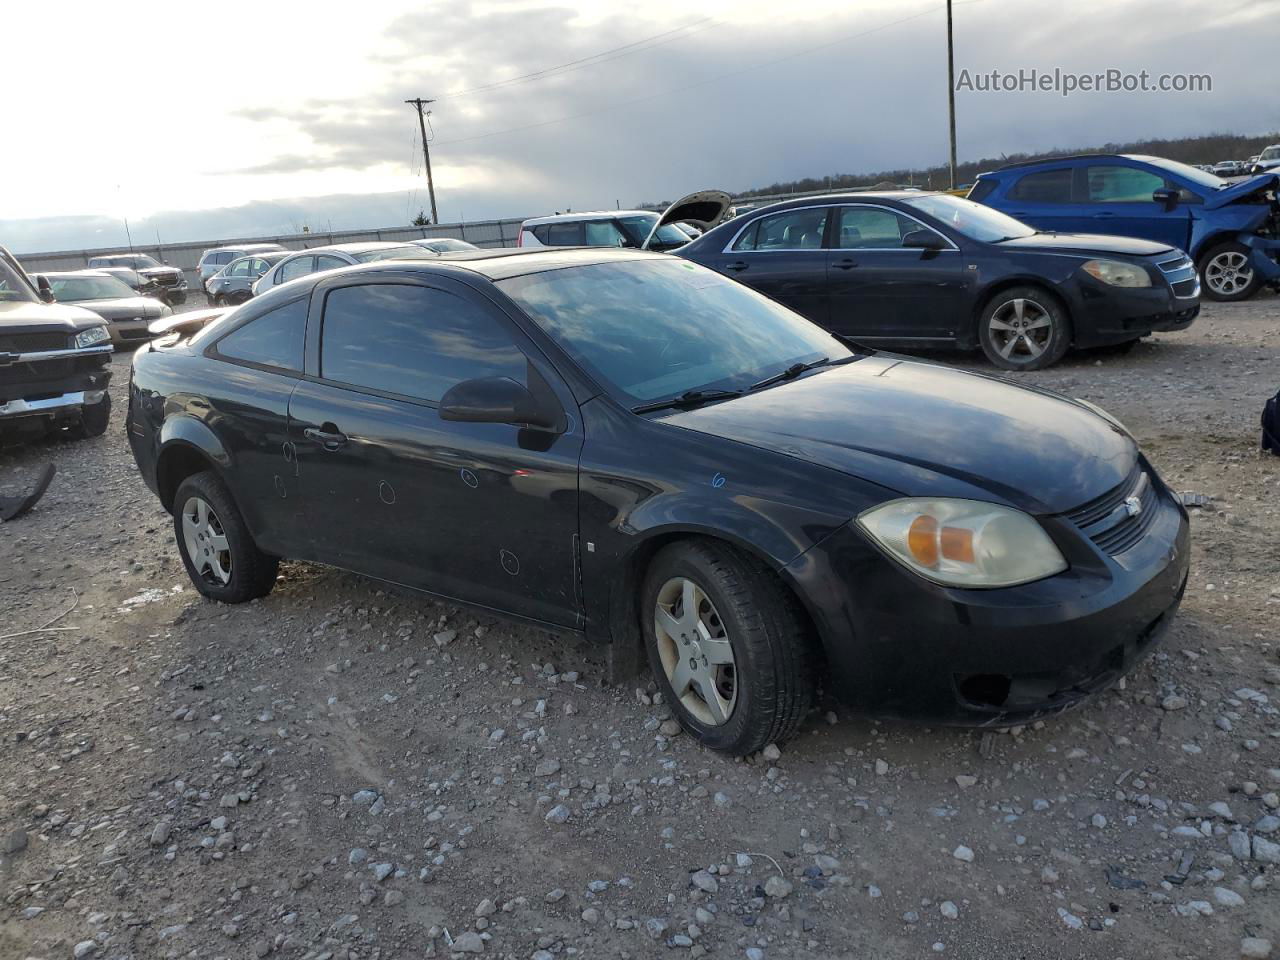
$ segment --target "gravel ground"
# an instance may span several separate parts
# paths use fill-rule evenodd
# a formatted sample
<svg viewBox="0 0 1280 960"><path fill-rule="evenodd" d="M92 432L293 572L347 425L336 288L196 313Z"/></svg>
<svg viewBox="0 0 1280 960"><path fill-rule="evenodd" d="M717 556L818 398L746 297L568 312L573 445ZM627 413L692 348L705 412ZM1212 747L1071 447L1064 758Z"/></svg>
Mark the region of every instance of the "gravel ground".
<svg viewBox="0 0 1280 960"><path fill-rule="evenodd" d="M15 493L51 458L60 473L35 511L0 532L0 958L412 958L475 954L509 958L698 956L764 958L1229 958L1280 954L1280 639L1280 461L1256 453L1259 409L1276 388L1280 301L1269 295L1241 305L1209 305L1192 331L1147 340L1129 355L1078 355L1027 380L1102 404L1126 423L1173 487L1212 498L1193 514L1193 571L1182 612L1160 650L1119 686L1063 717L999 735L873 722L835 701L821 704L794 743L734 763L683 737L651 690L607 687L602 652L313 565L287 563L271 597L237 608L202 602L182 574L168 518L137 476L122 430L127 354L116 357L116 416L106 437L81 443L50 442L0 451L0 487Z"/></svg>

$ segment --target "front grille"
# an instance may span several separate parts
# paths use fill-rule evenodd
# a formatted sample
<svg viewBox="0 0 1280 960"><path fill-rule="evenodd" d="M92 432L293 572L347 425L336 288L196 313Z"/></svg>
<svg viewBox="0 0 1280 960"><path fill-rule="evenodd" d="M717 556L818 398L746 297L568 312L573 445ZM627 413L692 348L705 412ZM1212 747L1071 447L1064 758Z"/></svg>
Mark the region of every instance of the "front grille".
<svg viewBox="0 0 1280 960"><path fill-rule="evenodd" d="M181 277L179 274L163 274L159 275L154 275L147 278L163 286L176 286L179 284Z"/></svg>
<svg viewBox="0 0 1280 960"><path fill-rule="evenodd" d="M1173 283L1172 288L1176 296L1182 298L1193 296L1196 291L1196 281L1193 277L1185 280L1181 280Z"/></svg>
<svg viewBox="0 0 1280 960"><path fill-rule="evenodd" d="M64 333L53 332L51 333L0 333L0 352L7 352L18 353L65 349L70 346L69 335Z"/></svg>
<svg viewBox="0 0 1280 960"><path fill-rule="evenodd" d="M1100 497L1065 515L1073 523L1103 551L1113 556L1124 552L1138 543L1154 521L1160 505L1158 495L1151 477L1143 468L1137 467L1122 484ZM1130 507L1131 498L1137 509L1135 513Z"/></svg>
<svg viewBox="0 0 1280 960"><path fill-rule="evenodd" d="M1158 263L1159 268L1166 274L1172 273L1188 269L1195 269L1192 260L1183 253L1177 256Z"/></svg>

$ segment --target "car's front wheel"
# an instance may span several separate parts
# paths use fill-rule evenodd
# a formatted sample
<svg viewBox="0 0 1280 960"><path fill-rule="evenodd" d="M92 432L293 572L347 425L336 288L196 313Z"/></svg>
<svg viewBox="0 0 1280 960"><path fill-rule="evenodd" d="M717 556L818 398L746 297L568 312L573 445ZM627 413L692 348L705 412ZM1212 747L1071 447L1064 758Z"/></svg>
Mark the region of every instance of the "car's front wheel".
<svg viewBox="0 0 1280 960"><path fill-rule="evenodd" d="M207 597L227 603L239 603L265 596L275 585L279 560L258 550L238 509L224 486L212 472L204 471L184 479L175 493L173 516L176 541L186 570L197 590Z"/></svg>
<svg viewBox="0 0 1280 960"><path fill-rule="evenodd" d="M746 554L714 541L690 540L661 549L651 563L642 590L642 620L651 665L663 695L686 730L709 747L736 756L753 754L772 742L782 742L793 735L809 709L813 697L812 645L799 604L773 572Z"/></svg>
<svg viewBox="0 0 1280 960"><path fill-rule="evenodd" d="M1200 269L1203 288L1209 298L1216 301L1229 302L1244 300L1252 296L1261 284L1262 279L1251 264L1251 249L1238 242L1232 241L1213 246L1200 260Z"/></svg>
<svg viewBox="0 0 1280 960"><path fill-rule="evenodd" d="M1057 362L1066 353L1071 341L1071 326L1065 309L1055 297L1036 287L1020 285L998 293L987 302L979 319L979 342L984 353L992 364L1003 369L1018 371L1043 369Z"/></svg>

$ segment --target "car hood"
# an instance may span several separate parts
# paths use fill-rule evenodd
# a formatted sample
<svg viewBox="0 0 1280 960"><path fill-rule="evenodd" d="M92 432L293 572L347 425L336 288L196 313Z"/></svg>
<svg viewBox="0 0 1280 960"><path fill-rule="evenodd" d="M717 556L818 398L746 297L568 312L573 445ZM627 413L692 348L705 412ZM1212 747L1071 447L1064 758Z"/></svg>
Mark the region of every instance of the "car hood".
<svg viewBox="0 0 1280 960"><path fill-rule="evenodd" d="M881 354L832 368L740 398L664 417L661 422L782 453L870 481L906 496L944 496L1002 502L1038 515L1067 512L1115 488L1132 472L1138 452L1135 442L1118 427L1080 404L1042 390L1026 388L995 378Z"/></svg>
<svg viewBox="0 0 1280 960"><path fill-rule="evenodd" d="M153 277L168 276L182 273L181 269L169 266L157 266L159 267L144 268L137 271L140 276L149 277Z"/></svg>
<svg viewBox="0 0 1280 960"><path fill-rule="evenodd" d="M47 333L64 332L70 334L89 327L102 325L102 318L93 312L72 305L0 301L0 334L27 333Z"/></svg>
<svg viewBox="0 0 1280 960"><path fill-rule="evenodd" d="M1130 237L1103 235L1049 232L1039 232L1029 237L1009 239L996 244L997 248L1031 251L1041 250L1058 253L1069 252L1088 254L1117 254L1133 256L1149 256L1167 252L1174 248L1166 244Z"/></svg>
<svg viewBox="0 0 1280 960"><path fill-rule="evenodd" d="M80 301L75 301L75 306L91 311L108 320L127 320L136 318L153 319L161 316L165 308L159 300L147 297L135 297Z"/></svg>
<svg viewBox="0 0 1280 960"><path fill-rule="evenodd" d="M1262 173L1210 194L1204 198L1203 205L1204 209L1217 209L1230 204L1253 198L1253 195L1266 190L1276 190L1280 183L1280 173Z"/></svg>

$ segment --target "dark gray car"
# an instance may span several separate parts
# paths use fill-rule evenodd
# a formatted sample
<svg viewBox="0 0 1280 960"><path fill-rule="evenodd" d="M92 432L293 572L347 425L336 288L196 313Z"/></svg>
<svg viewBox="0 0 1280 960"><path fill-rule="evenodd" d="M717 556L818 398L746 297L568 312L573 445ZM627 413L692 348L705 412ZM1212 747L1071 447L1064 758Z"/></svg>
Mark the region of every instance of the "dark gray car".
<svg viewBox="0 0 1280 960"><path fill-rule="evenodd" d="M293 251L279 250L246 255L232 261L207 280L205 285L209 303L216 306L227 304L234 305L245 302L253 296L254 282Z"/></svg>
<svg viewBox="0 0 1280 960"><path fill-rule="evenodd" d="M41 274L48 281L56 302L72 304L91 311L106 320L112 343L117 347L150 339L148 325L153 321L173 314L171 307L156 298L140 296L118 277L105 271L86 270Z"/></svg>
<svg viewBox="0 0 1280 960"><path fill-rule="evenodd" d="M181 269L158 262L148 255L135 253L96 256L89 259L87 266L91 269L129 270L134 277L121 276L136 291L154 283L157 296L172 305L184 303L187 295L188 283Z"/></svg>

